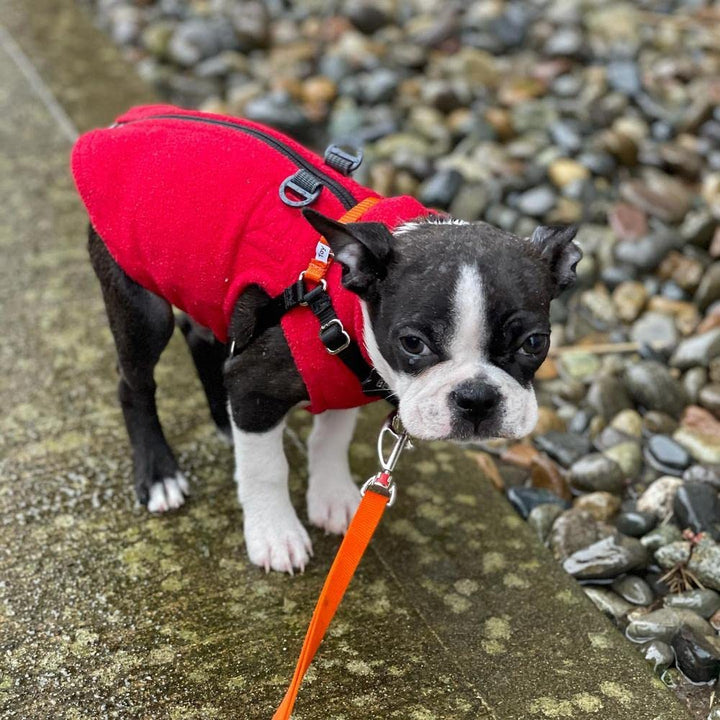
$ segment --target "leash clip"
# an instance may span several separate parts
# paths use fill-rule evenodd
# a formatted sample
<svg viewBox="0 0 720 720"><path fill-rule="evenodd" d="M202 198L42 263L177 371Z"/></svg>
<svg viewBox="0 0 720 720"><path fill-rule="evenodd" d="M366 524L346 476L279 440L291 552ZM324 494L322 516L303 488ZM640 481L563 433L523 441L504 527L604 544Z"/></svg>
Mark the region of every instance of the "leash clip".
<svg viewBox="0 0 720 720"><path fill-rule="evenodd" d="M412 448L407 431L401 426L397 411L392 411L385 421L378 436L377 451L381 471L366 481L360 491L362 496L369 489L389 497L387 507L391 507L395 503L397 489L392 477L392 473L405 447ZM388 455L385 454L385 441L388 435L395 441Z"/></svg>

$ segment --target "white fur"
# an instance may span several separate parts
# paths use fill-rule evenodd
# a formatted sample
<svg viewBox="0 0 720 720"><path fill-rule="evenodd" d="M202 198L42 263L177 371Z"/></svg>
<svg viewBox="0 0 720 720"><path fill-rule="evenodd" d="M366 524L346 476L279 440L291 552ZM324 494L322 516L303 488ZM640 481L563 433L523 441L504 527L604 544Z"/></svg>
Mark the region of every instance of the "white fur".
<svg viewBox="0 0 720 720"><path fill-rule="evenodd" d="M241 431L231 419L235 449L236 479L238 490L238 498L243 507L244 517L244 531L247 550L251 562L265 568L266 572L271 569L292 574L295 568L303 571L312 553L311 541L305 529L299 521L290 501L288 486L288 466L283 449L283 439L284 421L271 430L264 433L252 433Z"/></svg>
<svg viewBox="0 0 720 720"><path fill-rule="evenodd" d="M419 222L407 222L402 224L393 231L393 235L397 237L408 233L431 224L441 224L464 225L470 224L467 221L460 219L447 216L437 215L431 215Z"/></svg>
<svg viewBox="0 0 720 720"><path fill-rule="evenodd" d="M344 535L360 501L359 491L352 479L348 462L348 450L353 435L358 409L349 410L330 410L315 416L312 431L308 440L308 453L309 483L306 497L308 514L311 523L331 533Z"/></svg>
<svg viewBox="0 0 720 720"><path fill-rule="evenodd" d="M185 498L189 493L189 486L184 476L178 472L173 478L167 478L160 482L153 483L150 490L150 495L147 506L148 511L155 513L160 513L179 508L184 504Z"/></svg>
<svg viewBox="0 0 720 720"><path fill-rule="evenodd" d="M501 395L501 421L496 434L506 437L521 437L531 431L537 419L537 405L532 388L525 389L513 378L487 359L488 322L485 295L482 280L475 265L466 265L461 268L454 290L453 311L453 335L448 349L449 359L427 369L417 376L394 371L382 355L373 332L367 308L363 302L364 336L368 353L378 371L398 397L400 417L410 434L422 439L451 438L453 414L448 395L464 381L484 379L498 389Z"/></svg>

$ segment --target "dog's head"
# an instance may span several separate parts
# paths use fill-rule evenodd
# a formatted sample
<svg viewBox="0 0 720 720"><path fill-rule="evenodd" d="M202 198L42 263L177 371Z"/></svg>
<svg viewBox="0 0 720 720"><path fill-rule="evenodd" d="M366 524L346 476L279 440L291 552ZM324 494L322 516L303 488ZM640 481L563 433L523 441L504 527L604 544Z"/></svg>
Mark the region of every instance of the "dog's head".
<svg viewBox="0 0 720 720"><path fill-rule="evenodd" d="M538 227L530 238L521 238L481 222L467 223L437 216L401 225L392 233L380 223L341 224L308 209L305 217L327 240L343 269L342 284L361 298L364 317L364 339L370 359L399 400L399 415L410 434L423 439L477 440L492 437L520 438L532 430L537 420L537 407L532 380L549 349L549 307L551 299L575 282L575 268L582 254L573 240L576 230L572 227Z"/></svg>

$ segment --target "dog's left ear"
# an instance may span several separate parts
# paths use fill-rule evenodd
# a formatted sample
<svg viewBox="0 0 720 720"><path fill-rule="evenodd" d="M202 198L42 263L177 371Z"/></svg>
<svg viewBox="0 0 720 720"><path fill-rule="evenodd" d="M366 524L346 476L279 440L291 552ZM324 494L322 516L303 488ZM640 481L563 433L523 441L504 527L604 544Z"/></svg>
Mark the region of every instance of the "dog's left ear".
<svg viewBox="0 0 720 720"><path fill-rule="evenodd" d="M570 225L566 226L540 226L536 228L529 241L540 251L540 256L549 266L555 285L555 296L575 283L576 279L576 267L582 256L582 252L578 245L573 241L577 233L577 226Z"/></svg>
<svg viewBox="0 0 720 720"><path fill-rule="evenodd" d="M334 254L335 259L343 266L342 283L344 287L364 297L372 290L373 286L387 275L387 267L392 258L392 247L393 237L384 224L372 222L363 222L343 224L327 217L307 207L303 212L305 219L326 239Z"/></svg>

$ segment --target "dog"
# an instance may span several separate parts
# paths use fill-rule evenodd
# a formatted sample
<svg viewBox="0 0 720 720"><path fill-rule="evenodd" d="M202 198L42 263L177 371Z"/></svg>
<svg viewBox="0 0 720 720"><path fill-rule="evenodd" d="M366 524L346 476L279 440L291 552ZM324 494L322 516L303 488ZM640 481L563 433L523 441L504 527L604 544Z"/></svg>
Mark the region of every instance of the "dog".
<svg viewBox="0 0 720 720"><path fill-rule="evenodd" d="M412 198L382 198L347 175L359 158L337 147L324 160L273 129L238 119L163 106L133 108L109 127L82 135L73 151L72 171L90 217L89 254L101 288L118 358L120 402L132 450L136 497L153 514L180 508L189 492L188 485L164 436L155 405L154 368L175 327L173 306L184 312L178 323L189 345L216 426L234 442L238 498L243 507L246 548L250 560L267 571L302 572L312 553L311 541L290 502L282 437L288 412L303 405L316 415L308 443L309 475L306 512L311 523L331 533L344 534L360 500L346 459L358 406L383 396L396 404L402 424L414 438L466 442L494 437L519 438L532 431L538 415L532 380L549 351L549 301L574 282L581 253L574 241L575 227L540 226L526 239L481 222L463 222L425 208ZM320 269L311 281L305 272Z"/></svg>

